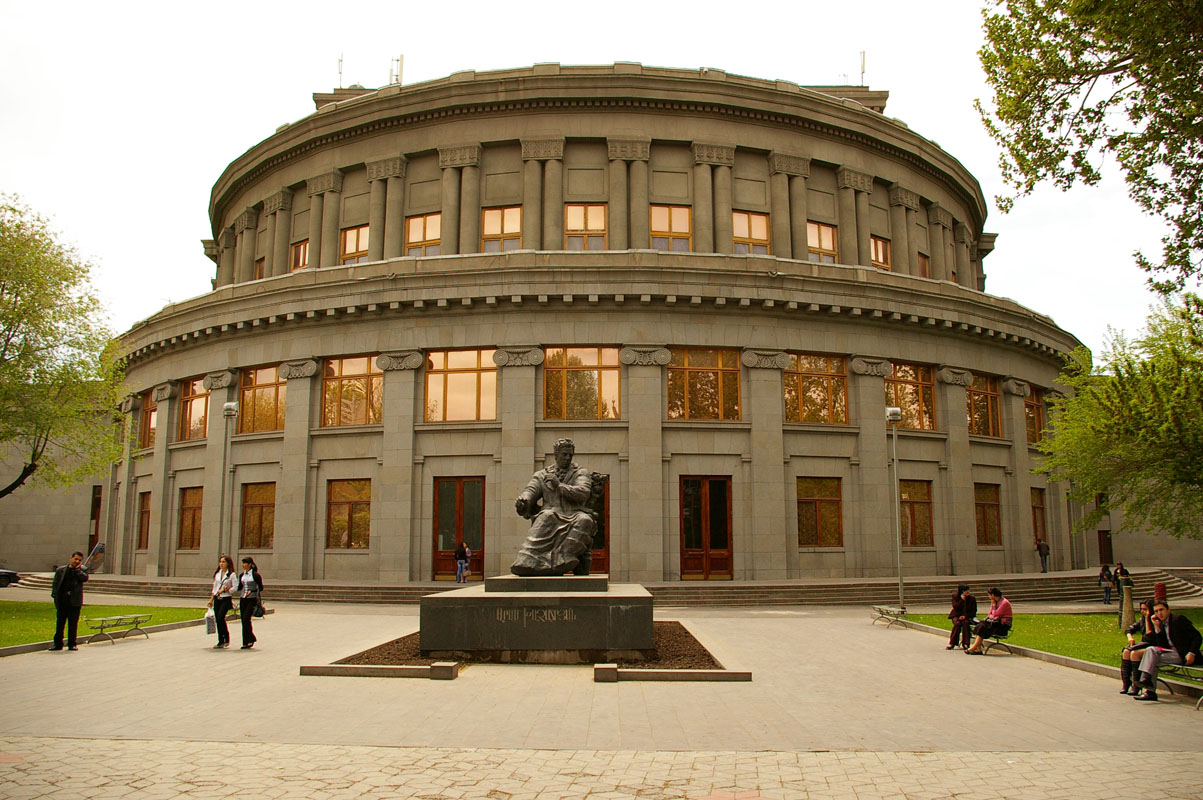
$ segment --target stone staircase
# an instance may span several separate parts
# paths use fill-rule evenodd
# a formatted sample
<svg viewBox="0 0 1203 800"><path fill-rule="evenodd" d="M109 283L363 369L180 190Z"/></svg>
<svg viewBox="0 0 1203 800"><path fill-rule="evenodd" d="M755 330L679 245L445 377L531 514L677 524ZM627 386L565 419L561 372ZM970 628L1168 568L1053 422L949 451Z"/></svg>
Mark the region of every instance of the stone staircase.
<svg viewBox="0 0 1203 800"><path fill-rule="evenodd" d="M659 606L861 605L897 603L897 579L875 579L764 583L712 581L644 584ZM997 586L1013 601L1073 602L1098 600L1102 596L1094 575L1077 573L1006 576L930 577L907 580L904 587L906 604L945 603L959 579L967 581L983 604L988 587ZM458 588L454 582L431 582L408 584L338 584L331 581L268 582L264 595L268 602L278 601L380 604L413 604L423 595ZM207 599L211 581L201 578L148 578L102 575L91 576L87 588L92 592L154 597L161 596ZM1203 597L1203 568L1133 570L1136 600L1152 596L1154 582L1164 582L1171 602ZM49 590L53 576L44 573L22 573L20 586Z"/></svg>

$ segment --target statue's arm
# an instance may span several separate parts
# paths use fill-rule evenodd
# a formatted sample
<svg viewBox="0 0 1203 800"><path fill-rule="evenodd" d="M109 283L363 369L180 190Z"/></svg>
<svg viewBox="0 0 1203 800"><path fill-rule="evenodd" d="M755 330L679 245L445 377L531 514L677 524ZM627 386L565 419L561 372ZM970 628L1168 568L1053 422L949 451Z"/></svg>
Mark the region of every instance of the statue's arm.
<svg viewBox="0 0 1203 800"><path fill-rule="evenodd" d="M515 509L520 516L527 516L529 512L535 505L541 493L541 482L537 472L520 493L515 501Z"/></svg>
<svg viewBox="0 0 1203 800"><path fill-rule="evenodd" d="M562 483L560 489L562 495L574 505L581 506L586 505L592 490L592 483L588 472L579 469L569 483Z"/></svg>

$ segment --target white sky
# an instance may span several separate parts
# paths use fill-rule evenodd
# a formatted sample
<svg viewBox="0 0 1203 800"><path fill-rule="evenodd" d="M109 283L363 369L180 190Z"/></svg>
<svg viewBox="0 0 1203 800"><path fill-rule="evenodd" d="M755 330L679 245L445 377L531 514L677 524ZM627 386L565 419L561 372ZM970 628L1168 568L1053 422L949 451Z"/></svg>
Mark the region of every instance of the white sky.
<svg viewBox="0 0 1203 800"><path fill-rule="evenodd" d="M787 0L744 5L695 3L482 3L345 2L61 3L0 0L0 192L13 193L46 217L98 268L94 278L119 332L170 303L205 293L216 270L199 243L211 235L207 211L211 187L227 164L280 126L312 113L311 93L339 86L338 59L343 56L342 84L386 85L392 59L404 53L404 83L415 83L467 69L482 71L550 62L591 65L633 60L650 66L719 68L735 74L814 85L860 82L860 51L867 51L866 85L891 92L886 112L946 149L977 177L992 207L984 229L1000 234L995 252L986 259L987 289L1049 316L1097 352L1108 325L1135 334L1154 300L1131 256L1137 248L1158 256L1162 228L1128 201L1121 178L1113 174L1103 187L1063 193L1046 188L1004 216L992 201L1001 188L995 146L985 133L971 103L988 96L976 54L981 44L979 2L932 0L918 5L880 0L839 3Z"/></svg>

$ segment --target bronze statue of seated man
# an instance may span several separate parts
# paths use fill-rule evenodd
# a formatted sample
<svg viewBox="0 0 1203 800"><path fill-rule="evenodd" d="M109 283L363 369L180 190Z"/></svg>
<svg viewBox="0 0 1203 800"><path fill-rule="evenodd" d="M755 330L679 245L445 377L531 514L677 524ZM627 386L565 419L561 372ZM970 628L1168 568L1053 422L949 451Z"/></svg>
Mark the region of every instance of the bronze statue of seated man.
<svg viewBox="0 0 1203 800"><path fill-rule="evenodd" d="M555 465L536 472L514 502L519 515L532 521L527 538L510 571L518 576L555 576L567 574L587 575L596 524L587 506L593 488L590 473L573 462L575 448L572 439L560 439L554 445Z"/></svg>

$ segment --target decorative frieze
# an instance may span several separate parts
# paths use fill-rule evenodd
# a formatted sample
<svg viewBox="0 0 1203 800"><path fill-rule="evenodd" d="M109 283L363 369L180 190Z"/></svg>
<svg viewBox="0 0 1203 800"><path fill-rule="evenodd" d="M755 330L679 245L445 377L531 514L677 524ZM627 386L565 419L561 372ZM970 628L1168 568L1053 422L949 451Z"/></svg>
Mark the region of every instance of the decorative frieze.
<svg viewBox="0 0 1203 800"><path fill-rule="evenodd" d="M536 366L544 362L544 352L541 347L532 345L520 345L496 348L493 358L495 364L500 367L515 366Z"/></svg>
<svg viewBox="0 0 1203 800"><path fill-rule="evenodd" d="M1030 396L1031 388L1029 382L1011 377L1005 377L1002 381L1002 387L1005 392L1017 396L1026 397Z"/></svg>
<svg viewBox="0 0 1203 800"><path fill-rule="evenodd" d="M317 374L318 366L316 359L308 359L304 360L284 362L279 369L279 375L282 379L287 380L312 377Z"/></svg>
<svg viewBox="0 0 1203 800"><path fill-rule="evenodd" d="M890 377L893 373L893 364L889 361L882 358L863 356L854 356L848 361L854 374L882 377Z"/></svg>
<svg viewBox="0 0 1203 800"><path fill-rule="evenodd" d="M794 176L809 178L811 159L804 157L776 152L772 152L769 157L769 163L770 173L781 173Z"/></svg>
<svg viewBox="0 0 1203 800"><path fill-rule="evenodd" d="M384 371L407 370L417 370L423 365L425 359L422 353L416 350L406 350L383 353L376 358L376 366Z"/></svg>
<svg viewBox="0 0 1203 800"><path fill-rule="evenodd" d="M918 211L920 207L920 199L918 194L895 183L891 186L889 194L889 202L891 206L901 205L912 211Z"/></svg>
<svg viewBox="0 0 1203 800"><path fill-rule="evenodd" d="M454 147L438 148L439 160L439 167L442 169L455 167L476 166L479 160L480 146L475 144Z"/></svg>
<svg viewBox="0 0 1203 800"><path fill-rule="evenodd" d="M306 192L310 196L332 191L337 192L341 192L343 187L343 173L337 169L328 173L311 178L306 181Z"/></svg>
<svg viewBox="0 0 1203 800"><path fill-rule="evenodd" d="M938 203L932 203L927 210L929 223L938 224L948 229L952 229L953 225L953 219L951 214Z"/></svg>
<svg viewBox="0 0 1203 800"><path fill-rule="evenodd" d="M691 146L695 164L708 164L726 166L734 166L735 147L726 145L693 142Z"/></svg>
<svg viewBox="0 0 1203 800"><path fill-rule="evenodd" d="M205 389L211 391L230 387L234 382L237 376L233 371L227 370L206 375L202 382Z"/></svg>
<svg viewBox="0 0 1203 800"><path fill-rule="evenodd" d="M401 155L371 162L366 164L367 177L369 181L381 180L393 177L402 178L406 177L407 159Z"/></svg>
<svg viewBox="0 0 1203 800"><path fill-rule="evenodd" d="M157 403L165 402L175 396L177 387L177 381L169 381L162 384L155 386L152 391L152 399Z"/></svg>
<svg viewBox="0 0 1203 800"><path fill-rule="evenodd" d="M621 139L607 138L609 160L646 161L650 158L650 139Z"/></svg>
<svg viewBox="0 0 1203 800"><path fill-rule="evenodd" d="M973 376L970 371L954 367L940 366L936 373L936 377L940 382L952 385L965 386L971 386L973 381Z"/></svg>
<svg viewBox="0 0 1203 800"><path fill-rule="evenodd" d="M264 200L263 212L266 216L277 212L281 210L290 210L292 206L293 192L288 189L282 189Z"/></svg>
<svg viewBox="0 0 1203 800"><path fill-rule="evenodd" d="M837 184L839 188L851 188L855 190L864 192L871 193L873 189L873 176L844 167L837 169Z"/></svg>
<svg viewBox="0 0 1203 800"><path fill-rule="evenodd" d="M521 156L523 160L538 160L563 159L564 138L554 139L521 140Z"/></svg>
<svg viewBox="0 0 1203 800"><path fill-rule="evenodd" d="M789 365L789 356L782 351L774 350L746 349L741 353L741 362L745 367L759 369L770 369L785 370Z"/></svg>
<svg viewBox="0 0 1203 800"><path fill-rule="evenodd" d="M629 366L667 366L671 359L671 354L666 347L659 345L625 345L619 350L619 361L623 364Z"/></svg>
<svg viewBox="0 0 1203 800"><path fill-rule="evenodd" d="M249 207L234 219L234 230L235 234L241 233L247 229L256 229L258 225L258 211L253 208Z"/></svg>

